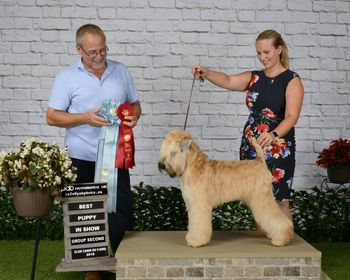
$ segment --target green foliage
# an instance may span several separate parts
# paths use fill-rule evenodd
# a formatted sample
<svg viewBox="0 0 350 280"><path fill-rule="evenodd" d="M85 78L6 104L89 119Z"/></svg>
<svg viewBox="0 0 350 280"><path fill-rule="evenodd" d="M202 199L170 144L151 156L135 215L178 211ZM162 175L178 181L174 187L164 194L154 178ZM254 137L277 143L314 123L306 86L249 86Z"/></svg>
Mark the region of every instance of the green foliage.
<svg viewBox="0 0 350 280"><path fill-rule="evenodd" d="M340 242L350 242L350 189L319 189L315 187L311 190L294 192L291 203L294 220L295 232L310 242ZM180 189L172 187L154 187L141 183L133 188L133 198L135 225L135 230L141 231L160 230L186 230L188 222L186 208L182 198ZM35 229L35 220L17 216L13 205L11 193L6 189L0 189L0 209L1 213L0 220L0 239L34 239ZM240 202L228 202L213 210L213 230L254 230L255 226L251 213L247 206ZM42 218L42 239L63 239L63 227L62 208L61 204L56 204L49 217Z"/></svg>
<svg viewBox="0 0 350 280"><path fill-rule="evenodd" d="M254 230L255 228L255 223L251 211L243 202L235 201L233 202L229 202L222 205L218 207L213 210L213 217L212 222L213 226L213 230L231 230L235 231Z"/></svg>
<svg viewBox="0 0 350 280"><path fill-rule="evenodd" d="M320 189L316 187L309 190L295 192L291 201L292 210L294 219L295 231L306 240L314 242L339 242L343 241L348 242L350 241L350 189L345 188L335 189Z"/></svg>
<svg viewBox="0 0 350 280"><path fill-rule="evenodd" d="M134 187L133 195L134 203L135 230L186 230L188 222L187 214L185 204L182 198L180 189L173 187L154 187L140 183L140 185ZM254 222L250 210L242 202L230 202L222 205L213 210L213 230L251 230L254 226Z"/></svg>
<svg viewBox="0 0 350 280"><path fill-rule="evenodd" d="M7 240L23 239L24 240L35 239L36 219L30 219L18 216L15 209L13 204L13 200L11 192L7 189L0 189L0 229L1 227L0 235L0 239L9 239ZM61 205L55 204L50 214L50 216L42 218L41 231L41 238L54 240L63 238L63 213Z"/></svg>
<svg viewBox="0 0 350 280"><path fill-rule="evenodd" d="M134 224L135 230L141 231L160 230L186 230L187 226L187 215L185 206L181 195L181 191L177 188L171 187L170 188L164 187L152 187L141 183L138 186L134 186L133 193L134 219Z"/></svg>

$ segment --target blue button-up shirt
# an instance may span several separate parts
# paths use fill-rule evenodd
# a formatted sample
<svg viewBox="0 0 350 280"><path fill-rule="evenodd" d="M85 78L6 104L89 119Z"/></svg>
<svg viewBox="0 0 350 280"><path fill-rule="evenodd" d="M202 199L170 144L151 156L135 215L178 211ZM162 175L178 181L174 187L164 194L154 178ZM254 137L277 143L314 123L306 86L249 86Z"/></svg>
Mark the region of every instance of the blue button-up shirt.
<svg viewBox="0 0 350 280"><path fill-rule="evenodd" d="M99 108L104 100L111 99L115 99L121 103L133 103L137 101L139 97L131 76L125 65L115 61L107 60L107 66L101 80L91 73L85 70L84 66L80 58L77 63L59 73L55 79L48 105L48 107L58 110L70 113L84 113L95 108ZM91 161L95 161L96 157L100 128L85 124L74 126L66 129L65 140L65 144L68 149L69 156L73 158Z"/></svg>

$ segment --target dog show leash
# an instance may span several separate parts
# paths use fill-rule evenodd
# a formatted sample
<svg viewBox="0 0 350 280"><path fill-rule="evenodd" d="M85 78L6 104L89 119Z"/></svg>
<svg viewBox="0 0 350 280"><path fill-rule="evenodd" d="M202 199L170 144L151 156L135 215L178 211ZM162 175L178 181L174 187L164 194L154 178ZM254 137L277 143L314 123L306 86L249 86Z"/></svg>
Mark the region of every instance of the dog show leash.
<svg viewBox="0 0 350 280"><path fill-rule="evenodd" d="M195 79L195 73L193 76L192 84L191 88L190 95L188 103L187 110L186 114L185 121L183 129L184 131L186 130L187 122L189 111L191 100L193 92L194 85ZM200 82L204 82L204 78L200 76L199 78ZM200 70L199 74L202 74Z"/></svg>

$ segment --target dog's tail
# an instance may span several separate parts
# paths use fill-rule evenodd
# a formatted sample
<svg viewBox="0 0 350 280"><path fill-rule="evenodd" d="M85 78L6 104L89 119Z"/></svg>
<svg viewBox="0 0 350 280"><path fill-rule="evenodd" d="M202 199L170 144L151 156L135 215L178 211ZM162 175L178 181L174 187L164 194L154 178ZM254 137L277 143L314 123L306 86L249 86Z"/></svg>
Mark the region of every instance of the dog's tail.
<svg viewBox="0 0 350 280"><path fill-rule="evenodd" d="M257 155L256 159L259 160L264 161L265 163L264 155L263 151L261 147L257 142L255 137L250 137L250 139L249 139L254 148L255 148Z"/></svg>

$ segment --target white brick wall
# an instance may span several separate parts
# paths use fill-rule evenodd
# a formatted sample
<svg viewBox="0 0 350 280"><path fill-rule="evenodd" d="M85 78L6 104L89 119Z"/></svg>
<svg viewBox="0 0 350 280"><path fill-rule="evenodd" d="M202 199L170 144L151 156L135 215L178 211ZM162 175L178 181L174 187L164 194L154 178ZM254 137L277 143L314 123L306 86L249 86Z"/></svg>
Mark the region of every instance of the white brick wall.
<svg viewBox="0 0 350 280"><path fill-rule="evenodd" d="M63 142L64 130L48 126L44 117L52 83L56 73L77 60L74 42L74 33L80 25L90 22L100 25L106 32L111 58L121 61L129 67L142 98L143 115L135 131L137 152L136 157L137 166L132 170L132 184L143 182L154 185L177 185L177 181L159 173L156 169L160 143L167 132L183 126L191 82L190 66L198 63L231 73L260 67L255 55L254 39L261 30L273 28L282 33L289 47L292 69L301 75L305 89L305 98L302 113L296 130L297 144L297 164L294 188L307 188L319 185L326 171L314 165L318 154L333 138L344 137L349 138L350 114L350 0L272 0L249 1L245 0L133 0L98 0L55 1L51 0L0 0L0 7L0 149L5 150L18 145L23 139L32 136L39 137L45 140ZM247 117L247 110L244 104L244 94L225 91L206 83L195 86L188 124L188 130L203 149L212 157L218 159L237 159L243 125Z"/></svg>

